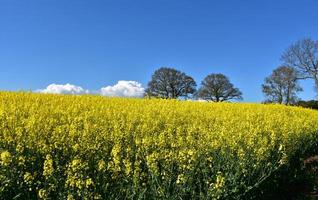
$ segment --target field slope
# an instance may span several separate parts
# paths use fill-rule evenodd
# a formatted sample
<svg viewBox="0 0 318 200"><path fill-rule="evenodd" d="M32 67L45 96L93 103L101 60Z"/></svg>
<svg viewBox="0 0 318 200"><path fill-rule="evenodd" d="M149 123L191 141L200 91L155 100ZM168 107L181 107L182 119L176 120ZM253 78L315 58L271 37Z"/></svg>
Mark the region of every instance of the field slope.
<svg viewBox="0 0 318 200"><path fill-rule="evenodd" d="M318 153L318 111L287 106L251 104L189 102L173 100L108 98L95 96L75 96L4 92L0 92L0 199L89 199L258 199L260 194L277 189L280 182L287 174L295 178L301 172L303 159Z"/></svg>

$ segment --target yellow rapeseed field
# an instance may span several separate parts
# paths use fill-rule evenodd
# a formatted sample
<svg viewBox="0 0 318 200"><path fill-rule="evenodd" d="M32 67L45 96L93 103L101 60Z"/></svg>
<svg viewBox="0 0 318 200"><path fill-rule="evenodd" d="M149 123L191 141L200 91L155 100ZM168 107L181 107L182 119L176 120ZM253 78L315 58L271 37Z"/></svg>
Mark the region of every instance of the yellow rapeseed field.
<svg viewBox="0 0 318 200"><path fill-rule="evenodd" d="M276 172L283 168L288 168L292 161L304 158L316 150L318 142L318 111L289 106L252 104L195 102L172 100L110 98L95 96L79 96L0 92L0 199L171 199L238 199L247 198L252 191L266 181L270 180Z"/></svg>

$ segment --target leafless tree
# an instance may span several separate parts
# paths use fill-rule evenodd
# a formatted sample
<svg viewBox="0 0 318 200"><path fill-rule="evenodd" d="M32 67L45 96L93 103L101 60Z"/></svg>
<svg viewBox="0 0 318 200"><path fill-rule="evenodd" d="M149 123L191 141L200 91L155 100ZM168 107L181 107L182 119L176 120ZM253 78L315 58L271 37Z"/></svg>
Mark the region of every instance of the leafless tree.
<svg viewBox="0 0 318 200"><path fill-rule="evenodd" d="M196 84L193 78L189 76L184 73L172 68L164 67L162 67L154 72L154 73L151 80L148 84L148 88L146 90L146 95L151 96L163 98L173 98L173 99L181 97L188 97L188 95L193 94L196 90Z"/></svg>
<svg viewBox="0 0 318 200"><path fill-rule="evenodd" d="M198 90L197 97L208 101L219 102L227 101L233 99L241 100L242 98L242 93L238 88L234 88L233 84L232 84L226 76L222 74L210 74L202 81L200 89Z"/></svg>
<svg viewBox="0 0 318 200"><path fill-rule="evenodd" d="M294 67L297 71L297 78L302 79L314 79L316 88L318 88L318 41L315 41L311 39L307 38L307 39L300 40L291 45L290 47L286 49L281 58L285 65L290 67Z"/></svg>
<svg viewBox="0 0 318 200"><path fill-rule="evenodd" d="M272 74L268 77L266 78L264 83L262 86L262 90L265 95L267 98L266 102L278 103L283 104L292 104L296 102L297 100L297 92L303 91L302 90L298 83L297 74L296 70L293 67L281 66L274 70L273 70Z"/></svg>

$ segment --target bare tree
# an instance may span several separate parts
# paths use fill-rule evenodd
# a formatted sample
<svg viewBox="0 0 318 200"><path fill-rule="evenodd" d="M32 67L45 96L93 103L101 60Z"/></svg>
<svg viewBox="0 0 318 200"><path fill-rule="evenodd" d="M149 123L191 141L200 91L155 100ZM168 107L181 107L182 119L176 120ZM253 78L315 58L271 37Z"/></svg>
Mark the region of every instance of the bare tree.
<svg viewBox="0 0 318 200"><path fill-rule="evenodd" d="M238 88L234 88L233 84L232 84L226 76L222 74L211 74L207 76L204 79L201 84L202 85L198 91L197 96L200 98L208 101L219 102L227 101L233 99L241 100L242 98L242 92L240 92Z"/></svg>
<svg viewBox="0 0 318 200"><path fill-rule="evenodd" d="M298 83L297 74L296 70L292 67L281 66L274 70L273 70L272 74L268 77L265 79L265 83L262 86L262 90L265 95L268 99L265 101L268 102L283 104L292 104L296 102L297 100L297 92L303 91L302 90Z"/></svg>
<svg viewBox="0 0 318 200"><path fill-rule="evenodd" d="M193 78L189 76L184 73L172 68L164 67L162 67L154 72L154 73L151 80L148 84L148 88L146 90L146 94L150 96L153 96L163 98L173 98L173 99L181 97L188 97L189 94L193 94L196 90L196 84Z"/></svg>
<svg viewBox="0 0 318 200"><path fill-rule="evenodd" d="M300 40L293 44L288 48L286 49L281 58L284 63L284 65L291 67L293 67L297 70L298 74L297 73L297 78L302 79L307 79L309 78L314 80L316 88L318 87L318 41L315 41L311 39L307 38L307 39Z"/></svg>

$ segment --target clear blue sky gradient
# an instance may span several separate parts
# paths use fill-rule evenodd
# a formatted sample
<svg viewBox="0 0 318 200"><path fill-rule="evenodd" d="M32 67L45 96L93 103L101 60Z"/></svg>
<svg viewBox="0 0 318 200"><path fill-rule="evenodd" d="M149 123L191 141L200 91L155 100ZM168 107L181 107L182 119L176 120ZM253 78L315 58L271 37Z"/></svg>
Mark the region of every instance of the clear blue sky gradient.
<svg viewBox="0 0 318 200"><path fill-rule="evenodd" d="M146 85L155 69L161 66L169 66L174 67L192 76L199 84L208 73L225 73L235 85L241 89L244 95L244 101L251 102L258 102L264 99L261 89L261 85L265 77L281 63L280 58L283 51L294 41L307 37L318 40L318 0L301 0L297 1L285 0L237 0L233 1L191 0L143 0L110 0L0 0L0 90L34 90L45 87L52 83L64 84L69 83L81 86L86 89L97 90L101 87L114 84L119 80L134 80ZM315 98L312 81L306 81L301 83L304 89L300 96L304 99L310 99Z"/></svg>

